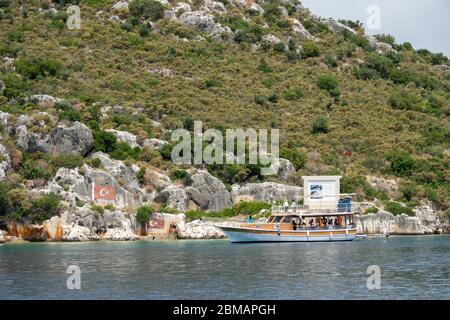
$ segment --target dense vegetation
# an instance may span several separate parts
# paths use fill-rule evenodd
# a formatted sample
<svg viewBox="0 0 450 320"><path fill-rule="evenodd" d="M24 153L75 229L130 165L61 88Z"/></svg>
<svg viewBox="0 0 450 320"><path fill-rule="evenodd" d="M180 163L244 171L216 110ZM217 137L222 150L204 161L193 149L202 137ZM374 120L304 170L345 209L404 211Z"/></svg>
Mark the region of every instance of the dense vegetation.
<svg viewBox="0 0 450 320"><path fill-rule="evenodd" d="M397 44L392 36L379 34L378 39L391 44L396 51L383 55L376 52L362 35L361 25L356 22L344 21L359 32L355 35L348 33L337 34L294 7L286 5L289 15L297 17L318 42L286 37L291 25L277 10L281 2L269 1L264 6L265 16L251 15L247 21L239 15L240 11L227 5L228 13L215 19L237 32L231 41L217 41L202 33L204 41L191 40L200 33L178 23L164 19L162 5L152 0L134 0L128 14L118 13L126 21L122 24L95 14L102 9L108 13L115 0L53 1L60 11L56 14L38 12L48 1L29 1L21 11L17 2L0 1L0 78L6 88L0 92L0 109L18 115L39 110L58 116L62 121L82 121L94 131L95 150L107 152L114 158L136 163L142 167L153 166L172 169L174 179L189 185L189 177L182 168L176 168L170 161L171 144L158 152L144 148L140 150L118 142L105 128L130 131L141 139L154 137L168 139L165 129L185 128L192 130L193 119L203 121L204 127L222 129L244 127L281 129L281 155L292 161L298 170L289 182L298 184L300 176L306 174L342 174L344 191L357 192L363 198L389 200L390 195L368 186L365 176L372 175L398 178L401 183L401 192L394 198L411 205L425 199L431 200L439 209L446 210L450 207L450 192L449 149L450 77L448 73L432 70L433 65L450 63L446 57L423 49L415 50L410 43ZM16 153L14 183L27 179L49 180L59 166L79 166L85 159L66 157L55 159L48 155L23 155L9 143L10 154ZM227 184L268 179L259 175L259 165L213 166L207 168ZM82 30L67 30L65 5L79 2L82 12ZM64 102L47 111L25 98L39 93L64 98ZM111 113L106 117L102 116L101 107L120 105L133 112ZM275 35L288 44L271 46L261 40L268 33ZM174 76L165 77L148 71L159 68L169 68ZM1 64L4 57L15 58L12 68ZM6 200L2 211L17 205L14 199ZM152 19L159 32L150 29L147 18ZM57 201L51 197L45 200L52 209ZM31 205L42 209L43 203L29 200ZM16 189L3 185L9 196ZM162 127L152 126L152 120L161 122ZM258 50L251 49L254 43L261 44ZM352 156L344 156L344 150L349 150ZM266 22L269 28L261 27Z"/></svg>

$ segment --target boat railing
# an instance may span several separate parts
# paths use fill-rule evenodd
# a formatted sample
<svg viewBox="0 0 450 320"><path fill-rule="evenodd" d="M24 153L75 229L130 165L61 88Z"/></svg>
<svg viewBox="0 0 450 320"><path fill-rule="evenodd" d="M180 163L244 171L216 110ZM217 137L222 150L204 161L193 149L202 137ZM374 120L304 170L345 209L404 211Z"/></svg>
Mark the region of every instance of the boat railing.
<svg viewBox="0 0 450 320"><path fill-rule="evenodd" d="M322 207L316 208L312 208L308 206L304 205L292 205L288 206L276 205L272 206L271 211L273 215L309 215L332 214L343 214L347 213L352 214L360 211L361 204L352 202L354 203L341 203L336 206L332 206L332 207L325 205Z"/></svg>

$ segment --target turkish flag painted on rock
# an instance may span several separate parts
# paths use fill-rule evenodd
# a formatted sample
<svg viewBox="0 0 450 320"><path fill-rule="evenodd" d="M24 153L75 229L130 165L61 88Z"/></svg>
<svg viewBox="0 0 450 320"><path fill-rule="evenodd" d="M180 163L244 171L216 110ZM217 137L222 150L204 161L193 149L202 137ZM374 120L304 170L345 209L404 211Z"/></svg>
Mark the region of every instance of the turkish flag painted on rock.
<svg viewBox="0 0 450 320"><path fill-rule="evenodd" d="M148 228L151 229L164 229L165 223L164 218L151 218L148 223Z"/></svg>
<svg viewBox="0 0 450 320"><path fill-rule="evenodd" d="M93 196L94 194L94 199L100 199L111 200L115 200L116 198L116 191L114 187L108 186L94 185L94 191Z"/></svg>

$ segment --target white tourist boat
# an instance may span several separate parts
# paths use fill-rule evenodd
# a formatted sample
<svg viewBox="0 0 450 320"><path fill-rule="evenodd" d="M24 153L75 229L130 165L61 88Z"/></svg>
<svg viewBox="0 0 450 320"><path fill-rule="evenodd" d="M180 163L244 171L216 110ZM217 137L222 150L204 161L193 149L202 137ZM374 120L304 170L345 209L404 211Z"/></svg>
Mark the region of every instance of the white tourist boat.
<svg viewBox="0 0 450 320"><path fill-rule="evenodd" d="M287 202L280 206L274 205L271 209L271 215L266 221L253 223L243 223L238 226L219 226L233 243L242 242L308 242L351 241L355 239L357 231L353 218L354 214L359 212L360 205L352 200L354 194L338 194L340 176L318 176L314 177L304 177L304 205L296 205L294 200L290 206Z"/></svg>

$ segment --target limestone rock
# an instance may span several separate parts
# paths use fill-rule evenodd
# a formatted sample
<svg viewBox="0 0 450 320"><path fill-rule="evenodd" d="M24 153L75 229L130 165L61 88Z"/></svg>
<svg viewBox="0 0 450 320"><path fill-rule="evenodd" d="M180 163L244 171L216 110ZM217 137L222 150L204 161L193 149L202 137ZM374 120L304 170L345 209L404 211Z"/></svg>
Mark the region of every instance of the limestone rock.
<svg viewBox="0 0 450 320"><path fill-rule="evenodd" d="M182 188L174 185L170 185L165 188L157 193L154 199L155 202L166 204L168 207L175 208L182 212L186 211L188 199L187 198L186 191Z"/></svg>
<svg viewBox="0 0 450 320"><path fill-rule="evenodd" d="M313 38L311 34L309 32L300 22L300 21L294 18L291 19L292 25L292 31L300 37L300 38L305 39L309 39Z"/></svg>
<svg viewBox="0 0 450 320"><path fill-rule="evenodd" d="M218 179L214 177L209 173L205 170L199 170L191 176L192 181L191 188L189 188L189 195L191 200L192 200L200 207L204 210L219 211L223 209L231 206L231 201L229 192L226 189L224 184ZM192 190L192 188L198 191Z"/></svg>
<svg viewBox="0 0 450 320"><path fill-rule="evenodd" d="M255 3L253 3L250 7L249 9L250 11L260 15L262 15L266 12L265 11L259 4Z"/></svg>
<svg viewBox="0 0 450 320"><path fill-rule="evenodd" d="M71 242L86 241L99 240L99 236L86 227L81 226L74 224L70 225L68 225L63 227L64 233L62 240L65 241Z"/></svg>
<svg viewBox="0 0 450 320"><path fill-rule="evenodd" d="M290 176L291 175L296 172L296 170L294 166L289 160L281 158L279 158L279 168L277 174L277 175L280 180L287 181Z"/></svg>
<svg viewBox="0 0 450 320"><path fill-rule="evenodd" d="M103 234L101 238L104 240L117 241L132 241L139 240L139 236L133 233L133 231L129 228L120 229L118 228L108 228L105 234Z"/></svg>
<svg viewBox="0 0 450 320"><path fill-rule="evenodd" d="M271 34L267 34L262 37L262 40L271 45L273 45L281 42L281 40L277 37Z"/></svg>
<svg viewBox="0 0 450 320"><path fill-rule="evenodd" d="M433 65L432 68L432 70L435 70L445 72L449 72L450 70L450 66L448 65Z"/></svg>
<svg viewBox="0 0 450 320"><path fill-rule="evenodd" d="M229 27L224 27L214 21L214 16L209 13L206 13L202 11L193 11L189 12L185 12L179 17L179 21L186 26L193 27L203 32L207 33L214 38L218 40L222 39L223 36L230 38L233 36L233 33Z"/></svg>
<svg viewBox="0 0 450 320"><path fill-rule="evenodd" d="M289 200L287 201L295 200L299 200L303 198L303 188L300 187L270 182L265 182L261 183L249 183L241 185L237 184L232 186L231 197L233 204L237 203L241 201L264 201L269 202L273 200Z"/></svg>
<svg viewBox="0 0 450 320"><path fill-rule="evenodd" d="M0 230L0 244L4 243L5 241L4 234L3 236L3 232L4 231Z"/></svg>
<svg viewBox="0 0 450 320"><path fill-rule="evenodd" d="M183 239L217 239L224 238L225 234L218 228L211 225L207 224L200 220L195 220L186 224L184 221L177 224L177 232L178 238Z"/></svg>
<svg viewBox="0 0 450 320"><path fill-rule="evenodd" d="M392 47L390 44L380 41L376 38L373 36L368 36L367 39L369 40L369 44L376 49L377 53L381 54L385 54L389 52L396 52Z"/></svg>
<svg viewBox="0 0 450 320"><path fill-rule="evenodd" d="M144 147L148 147L152 149L157 150L161 149L161 148L169 143L168 141L152 138L150 139L145 139L143 143L143 145Z"/></svg>
<svg viewBox="0 0 450 320"><path fill-rule="evenodd" d="M226 9L224 4L221 2L209 0L204 0L203 3L202 10L208 12L223 13L227 13L227 9Z"/></svg>
<svg viewBox="0 0 450 320"><path fill-rule="evenodd" d="M353 34L356 34L356 31L353 29L347 26L342 23L331 18L321 21L330 28L332 31L336 33L340 33L346 31L347 31Z"/></svg>
<svg viewBox="0 0 450 320"><path fill-rule="evenodd" d="M79 122L75 122L69 127L62 125L57 127L51 134L51 143L50 152L61 154L70 154L74 155L76 154L84 156L91 151L94 145L93 135L90 129L85 125Z"/></svg>
<svg viewBox="0 0 450 320"><path fill-rule="evenodd" d="M106 129L105 131L113 133L116 137L118 142L120 143L124 143L128 144L131 148L139 147L139 145L137 141L137 137L133 134L126 131L121 131L113 129Z"/></svg>
<svg viewBox="0 0 450 320"><path fill-rule="evenodd" d="M7 150L0 142L0 180L3 180L8 174L12 169L11 164L10 158Z"/></svg>
<svg viewBox="0 0 450 320"><path fill-rule="evenodd" d="M30 97L30 100L38 104L38 106L48 108L54 107L54 105L58 102L63 101L59 98L57 98L49 95L41 94L37 94L39 95L34 95Z"/></svg>

